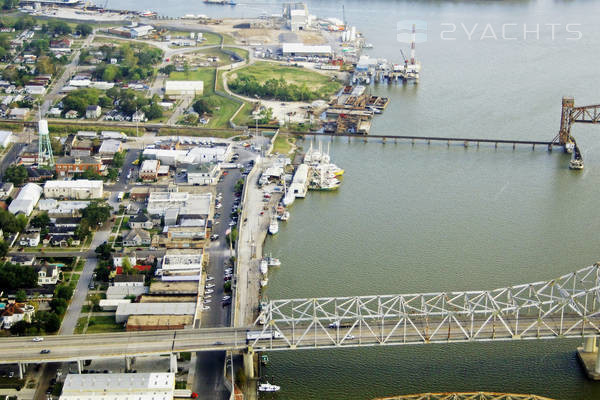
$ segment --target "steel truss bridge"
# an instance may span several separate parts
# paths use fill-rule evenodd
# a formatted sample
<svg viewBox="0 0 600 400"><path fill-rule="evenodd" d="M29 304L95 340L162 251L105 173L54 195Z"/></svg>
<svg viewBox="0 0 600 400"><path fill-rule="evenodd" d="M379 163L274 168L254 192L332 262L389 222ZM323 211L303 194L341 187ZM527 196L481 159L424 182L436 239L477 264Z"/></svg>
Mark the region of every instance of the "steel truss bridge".
<svg viewBox="0 0 600 400"><path fill-rule="evenodd" d="M427 393L404 395L375 399L373 400L553 400L549 398L530 394L497 393L493 392L457 392L453 393Z"/></svg>
<svg viewBox="0 0 600 400"><path fill-rule="evenodd" d="M0 338L0 363L30 363L78 361L103 358L123 358L194 351L235 350L264 351L417 344L569 338L591 338L600 335L600 264L595 264L555 279L485 291L447 292L419 294L276 300L266 303L253 326L113 333L46 337L40 342L33 342L31 337Z"/></svg>
<svg viewBox="0 0 600 400"><path fill-rule="evenodd" d="M417 294L278 300L274 300L266 304L255 323L263 322L261 339L252 340L250 344L256 349L274 350L352 346L399 345L433 343L590 337L600 335L600 264L596 264L555 279L485 291L445 292ZM271 331L273 338L269 340L263 339Z"/></svg>

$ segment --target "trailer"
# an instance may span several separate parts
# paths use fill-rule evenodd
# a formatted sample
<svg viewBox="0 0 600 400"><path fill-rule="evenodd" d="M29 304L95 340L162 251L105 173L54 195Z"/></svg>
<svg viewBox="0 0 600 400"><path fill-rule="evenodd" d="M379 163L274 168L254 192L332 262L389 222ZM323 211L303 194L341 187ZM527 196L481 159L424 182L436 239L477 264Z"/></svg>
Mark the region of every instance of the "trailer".
<svg viewBox="0 0 600 400"><path fill-rule="evenodd" d="M281 333L274 331L252 331L248 330L247 333L246 337L246 341L247 345L250 341L257 340L264 340L277 339L282 337Z"/></svg>

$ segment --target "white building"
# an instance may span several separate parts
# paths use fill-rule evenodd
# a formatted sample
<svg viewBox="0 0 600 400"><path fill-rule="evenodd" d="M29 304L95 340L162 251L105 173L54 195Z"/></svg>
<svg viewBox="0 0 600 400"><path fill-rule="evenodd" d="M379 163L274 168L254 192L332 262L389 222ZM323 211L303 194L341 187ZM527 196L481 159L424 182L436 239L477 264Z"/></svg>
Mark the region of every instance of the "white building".
<svg viewBox="0 0 600 400"><path fill-rule="evenodd" d="M144 160L140 168L139 175L142 180L150 180L148 181L156 180L158 176L158 172L160 165L160 161L155 159L151 160Z"/></svg>
<svg viewBox="0 0 600 400"><path fill-rule="evenodd" d="M99 301L99 303L100 308L104 311L116 311L117 308L119 304L131 303L131 299L103 299Z"/></svg>
<svg viewBox="0 0 600 400"><path fill-rule="evenodd" d="M13 214L22 213L29 216L38 202L40 198L43 191L41 187L36 184L32 183L27 183L21 190L17 196L10 204L7 210Z"/></svg>
<svg viewBox="0 0 600 400"><path fill-rule="evenodd" d="M284 43L282 51L283 51L283 56L288 57L300 56L309 57L330 57L332 54L332 49L330 45L306 45L302 43Z"/></svg>
<svg viewBox="0 0 600 400"><path fill-rule="evenodd" d="M132 287L124 286L109 286L106 292L106 299L111 300L124 299L129 296L138 296L144 294L148 292L148 286L136 286Z"/></svg>
<svg viewBox="0 0 600 400"><path fill-rule="evenodd" d="M216 145L212 147L194 147L188 150L158 149L145 149L143 153L145 158L159 160L163 165L176 166L180 164L221 163L227 161L231 156L232 150L231 145L227 144L228 145Z"/></svg>
<svg viewBox="0 0 600 400"><path fill-rule="evenodd" d="M79 213L79 212L87 207L91 203L88 201L58 201L60 200L49 198L51 199L41 199L38 204L38 209L41 211L46 211L49 215L54 216L72 216Z"/></svg>
<svg viewBox="0 0 600 400"><path fill-rule="evenodd" d="M0 325L5 329L10 329L13 324L19 321L24 320L27 322L31 322L35 309L32 305L26 304L16 303L12 303L7 305L1 315L2 319Z"/></svg>
<svg viewBox="0 0 600 400"><path fill-rule="evenodd" d="M142 25L134 27L133 27L129 30L131 38L138 38L147 36L152 32L154 31L154 27L149 25Z"/></svg>
<svg viewBox="0 0 600 400"><path fill-rule="evenodd" d="M85 199L99 199L103 197L103 182L100 180L96 180L78 179L80 180L66 181L55 180L53 181L47 181L44 185L44 196L47 198L62 198Z"/></svg>
<svg viewBox="0 0 600 400"><path fill-rule="evenodd" d="M132 266L137 264L137 259L135 253L134 253L130 255L126 255L122 253L118 253L113 255L113 266L116 267L122 267L125 259L128 259L129 262Z"/></svg>
<svg viewBox="0 0 600 400"><path fill-rule="evenodd" d="M59 400L172 400L174 396L175 386L175 373L162 373L154 372L152 373L118 373L96 374L69 374L66 378Z"/></svg>
<svg viewBox="0 0 600 400"><path fill-rule="evenodd" d="M192 194L185 192L151 192L148 198L147 208L149 215L157 215L161 216L165 215L166 210L174 209L178 210L179 215L184 214L209 215L212 196L210 193L200 194Z"/></svg>
<svg viewBox="0 0 600 400"><path fill-rule="evenodd" d="M114 281L114 286L138 287L144 287L144 276L140 274L135 275L119 275L115 276Z"/></svg>
<svg viewBox="0 0 600 400"><path fill-rule="evenodd" d="M206 163L193 168L187 168L187 183L191 185L210 185L216 183L220 169L218 164L214 163Z"/></svg>
<svg viewBox="0 0 600 400"><path fill-rule="evenodd" d="M203 94L203 81L183 81L167 80L165 84L165 95L170 96L198 96Z"/></svg>
<svg viewBox="0 0 600 400"><path fill-rule="evenodd" d="M188 272L201 272L203 260L203 253L201 249L192 251L186 250L170 250L163 257L161 265L161 270L164 272L179 272L183 271Z"/></svg>
<svg viewBox="0 0 600 400"><path fill-rule="evenodd" d="M12 139L12 132L10 131L0 130L0 146L4 147L5 148L9 145Z"/></svg>
<svg viewBox="0 0 600 400"><path fill-rule="evenodd" d="M50 285L58 283L59 273L58 266L54 265L49 267L43 266L37 268L38 280L38 286L45 285Z"/></svg>
<svg viewBox="0 0 600 400"><path fill-rule="evenodd" d="M20 234L19 239L19 245L22 246L34 247L40 244L40 232L32 232L30 233L24 233Z"/></svg>
<svg viewBox="0 0 600 400"><path fill-rule="evenodd" d="M132 315L195 315L196 303L138 303L120 304L117 308L115 315L115 321L118 323L124 323Z"/></svg>
<svg viewBox="0 0 600 400"><path fill-rule="evenodd" d="M110 139L103 141L98 151L98 154L102 156L114 156L114 155L122 150L122 142L118 140Z"/></svg>

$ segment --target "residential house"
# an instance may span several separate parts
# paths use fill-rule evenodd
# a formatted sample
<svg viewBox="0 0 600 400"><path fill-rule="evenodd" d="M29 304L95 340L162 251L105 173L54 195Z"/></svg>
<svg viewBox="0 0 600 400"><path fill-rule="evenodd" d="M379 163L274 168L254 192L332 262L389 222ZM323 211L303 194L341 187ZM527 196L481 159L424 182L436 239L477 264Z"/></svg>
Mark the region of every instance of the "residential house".
<svg viewBox="0 0 600 400"><path fill-rule="evenodd" d="M143 111L139 110L137 110L132 116L132 122L144 122L147 120Z"/></svg>
<svg viewBox="0 0 600 400"><path fill-rule="evenodd" d="M34 307L32 305L20 303L12 303L7 305L1 315L2 319L1 322L1 326L5 329L10 329L12 325L19 321L24 320L27 322L31 322L32 317L35 311Z"/></svg>
<svg viewBox="0 0 600 400"><path fill-rule="evenodd" d="M113 266L116 267L122 267L124 259L128 259L131 265L135 265L137 262L136 253L134 252L129 254L121 253L117 253L113 254Z"/></svg>
<svg viewBox="0 0 600 400"><path fill-rule="evenodd" d="M86 108L86 119L98 119L101 115L101 107L98 105L91 105Z"/></svg>
<svg viewBox="0 0 600 400"><path fill-rule="evenodd" d="M153 223L148 216L143 213L139 213L135 216L130 218L128 223L129 223L130 228L135 229L152 229L153 225Z"/></svg>
<svg viewBox="0 0 600 400"><path fill-rule="evenodd" d="M144 230L140 229L132 229L127 233L123 239L123 246L127 247L131 247L145 245L151 245L151 237L150 233Z"/></svg>
<svg viewBox="0 0 600 400"><path fill-rule="evenodd" d="M40 232L38 231L36 232L24 233L19 236L19 245L22 246L34 247L39 245L40 241Z"/></svg>
<svg viewBox="0 0 600 400"><path fill-rule="evenodd" d="M68 119L74 119L78 118L78 112L75 110L70 110L65 113L65 118Z"/></svg>
<svg viewBox="0 0 600 400"><path fill-rule="evenodd" d="M50 48L55 49L69 49L71 46L71 42L69 39L65 38L60 38L62 39L51 40L50 43Z"/></svg>
<svg viewBox="0 0 600 400"><path fill-rule="evenodd" d="M19 255L17 256L12 256L10 259L10 263L19 265L24 266L31 266L35 263L36 257L32 255Z"/></svg>
<svg viewBox="0 0 600 400"><path fill-rule="evenodd" d="M5 199L10 196L14 188L14 184L10 182L4 182L0 187L0 199Z"/></svg>
<svg viewBox="0 0 600 400"><path fill-rule="evenodd" d="M18 120L24 120L28 115L31 109L27 108L14 108L9 110L8 117L9 119Z"/></svg>
<svg viewBox="0 0 600 400"><path fill-rule="evenodd" d="M113 282L113 286L120 287L118 286L124 287L122 286L129 287L137 287L144 286L144 275L138 274L134 275L116 275Z"/></svg>
<svg viewBox="0 0 600 400"><path fill-rule="evenodd" d="M55 265L50 265L46 266L42 266L34 267L38 275L38 286L49 285L53 285L57 284L59 277L59 268Z"/></svg>

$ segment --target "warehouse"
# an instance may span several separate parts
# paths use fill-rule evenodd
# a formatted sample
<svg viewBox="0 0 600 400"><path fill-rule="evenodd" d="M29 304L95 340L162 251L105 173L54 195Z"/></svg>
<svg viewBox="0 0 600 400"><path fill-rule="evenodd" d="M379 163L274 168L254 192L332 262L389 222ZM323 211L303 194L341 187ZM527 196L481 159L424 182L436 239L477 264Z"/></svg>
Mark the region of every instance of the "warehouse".
<svg viewBox="0 0 600 400"><path fill-rule="evenodd" d="M165 96L198 96L203 94L203 81L181 81L167 80L165 84Z"/></svg>
<svg viewBox="0 0 600 400"><path fill-rule="evenodd" d="M38 185L31 183L27 183L21 190L17 196L10 204L7 210L13 214L22 213L29 216L38 202L41 196L42 192L42 188Z"/></svg>
<svg viewBox="0 0 600 400"><path fill-rule="evenodd" d="M57 180L53 181L47 181L44 186L44 196L47 198L70 198L79 200L86 199L99 199L103 197L103 182L100 180L96 180L78 179L80 180L66 181Z"/></svg>
<svg viewBox="0 0 600 400"><path fill-rule="evenodd" d="M309 57L329 57L332 55L332 51L331 46L327 45L305 45L301 43L284 43L282 51L283 52L283 56L288 57L300 56Z"/></svg>
<svg viewBox="0 0 600 400"><path fill-rule="evenodd" d="M153 372L151 373L116 373L94 374L68 374L64 383L60 400L98 400L102 399L123 400L129 399L142 400L172 400L174 396L175 386L175 373L163 373Z"/></svg>
<svg viewBox="0 0 600 400"><path fill-rule="evenodd" d="M125 323L130 316L135 315L195 315L196 303L129 303L127 304L122 304L118 305L115 315L115 323Z"/></svg>

